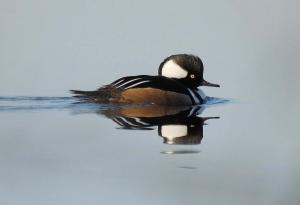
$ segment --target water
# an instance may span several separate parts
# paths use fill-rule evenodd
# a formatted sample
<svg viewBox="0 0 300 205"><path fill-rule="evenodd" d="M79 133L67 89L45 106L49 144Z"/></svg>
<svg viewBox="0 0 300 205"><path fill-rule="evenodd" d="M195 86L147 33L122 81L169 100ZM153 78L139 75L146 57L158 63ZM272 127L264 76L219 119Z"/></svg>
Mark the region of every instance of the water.
<svg viewBox="0 0 300 205"><path fill-rule="evenodd" d="M213 1L157 1L127 1L16 0L0 2L0 205L100 205L136 204L187 205L300 205L300 145L299 130L300 115L299 75L300 37L299 16L300 1L291 0ZM206 94L216 98L209 98L205 106L189 108L154 108L126 107L80 103L68 94L69 89L92 90L127 75L156 75L160 64L167 56L179 53L191 53L199 56L204 62L204 76L207 81L220 84L220 88L202 88Z"/></svg>
<svg viewBox="0 0 300 205"><path fill-rule="evenodd" d="M81 103L70 97L0 97L1 128L0 149L0 181L1 204L177 204L297 204L299 197L299 179L300 162L299 158L300 142L297 126L298 118L292 109L282 109L281 104L248 103L218 98L209 98L205 106L189 108L161 108L125 106L118 107ZM175 138L172 128L186 137Z"/></svg>

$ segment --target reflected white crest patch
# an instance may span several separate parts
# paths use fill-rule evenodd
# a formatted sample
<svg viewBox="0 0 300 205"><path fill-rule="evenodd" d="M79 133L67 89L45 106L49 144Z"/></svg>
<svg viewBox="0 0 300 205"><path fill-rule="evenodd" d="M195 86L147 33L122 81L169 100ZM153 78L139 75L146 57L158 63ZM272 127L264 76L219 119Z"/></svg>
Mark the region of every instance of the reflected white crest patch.
<svg viewBox="0 0 300 205"><path fill-rule="evenodd" d="M179 137L182 137L187 135L188 133L188 129L186 125L163 125L161 128L161 134L162 136L167 138L171 140L172 139Z"/></svg>
<svg viewBox="0 0 300 205"><path fill-rule="evenodd" d="M172 60L169 60L163 65L161 75L166 77L173 78L183 78L187 77L188 73L188 72Z"/></svg>

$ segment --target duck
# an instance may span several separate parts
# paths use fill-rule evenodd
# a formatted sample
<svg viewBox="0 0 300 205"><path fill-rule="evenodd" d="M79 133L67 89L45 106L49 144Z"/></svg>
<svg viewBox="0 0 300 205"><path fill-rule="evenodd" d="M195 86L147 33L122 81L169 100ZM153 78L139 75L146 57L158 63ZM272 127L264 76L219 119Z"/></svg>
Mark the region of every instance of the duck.
<svg viewBox="0 0 300 205"><path fill-rule="evenodd" d="M191 145L200 144L203 137L203 126L206 125L206 121L212 119L218 119L221 117L200 117L199 115L204 111L205 107L200 105L183 107L173 106L158 106L154 105L152 106L137 106L139 107L126 106L110 107L106 109L99 109L96 113L104 116L113 121L118 125L117 129L134 130L155 130L157 126L158 135L163 139L164 144Z"/></svg>
<svg viewBox="0 0 300 205"><path fill-rule="evenodd" d="M175 54L164 59L160 64L158 70L158 75L154 76L148 75L144 75L128 76L120 78L107 85L105 85L93 91L70 90L74 97L80 98L82 100L95 103L140 104L160 105L185 106L189 106L203 104L206 96L202 90L197 88L200 86L220 87L220 85L211 83L203 79L203 74L204 68L202 60L198 56L190 54Z"/></svg>

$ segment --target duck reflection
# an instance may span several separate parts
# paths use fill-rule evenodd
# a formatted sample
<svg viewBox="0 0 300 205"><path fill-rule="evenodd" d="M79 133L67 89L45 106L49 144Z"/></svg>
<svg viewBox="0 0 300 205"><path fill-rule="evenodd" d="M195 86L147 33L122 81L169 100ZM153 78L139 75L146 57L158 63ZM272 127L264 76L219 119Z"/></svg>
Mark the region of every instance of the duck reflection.
<svg viewBox="0 0 300 205"><path fill-rule="evenodd" d="M198 106L188 107L176 107L149 106L145 107L123 107L105 110L101 110L97 113L102 114L111 119L120 126L121 129L140 130L152 130L158 125L158 135L162 137L165 144L187 145L191 145L200 144L203 137L203 126L207 120L212 119L217 119L220 117L200 117L197 115L201 114L205 107Z"/></svg>

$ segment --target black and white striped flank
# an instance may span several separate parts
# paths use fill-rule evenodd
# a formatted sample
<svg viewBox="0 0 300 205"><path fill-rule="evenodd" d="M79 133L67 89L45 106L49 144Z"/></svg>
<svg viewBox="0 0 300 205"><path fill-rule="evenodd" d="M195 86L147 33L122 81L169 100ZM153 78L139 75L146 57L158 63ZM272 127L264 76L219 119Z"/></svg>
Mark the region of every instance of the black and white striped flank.
<svg viewBox="0 0 300 205"><path fill-rule="evenodd" d="M173 79L164 77L162 76L153 76L142 75L138 76L130 76L121 78L115 81L109 85L111 87L116 89L120 89L124 90L132 88L146 88L148 87L160 89L168 91L177 92L179 93L188 95L193 103L194 104L200 104L204 101L203 100L205 97L204 93L200 90L191 89L186 87L177 81Z"/></svg>
<svg viewBox="0 0 300 205"><path fill-rule="evenodd" d="M128 77L124 77L119 79L115 81L108 86L110 86L114 88L121 89L126 89L133 88L146 87L148 84L149 88L151 86L151 82L152 80L151 76L130 76Z"/></svg>

